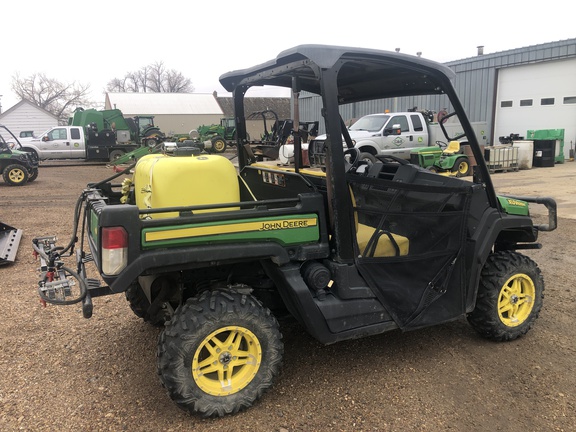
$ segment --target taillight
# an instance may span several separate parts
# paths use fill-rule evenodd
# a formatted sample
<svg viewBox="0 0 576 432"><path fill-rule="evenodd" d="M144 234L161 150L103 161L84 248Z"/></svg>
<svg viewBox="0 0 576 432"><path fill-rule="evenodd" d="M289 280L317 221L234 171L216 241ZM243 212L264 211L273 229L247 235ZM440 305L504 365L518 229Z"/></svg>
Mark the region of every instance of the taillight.
<svg viewBox="0 0 576 432"><path fill-rule="evenodd" d="M107 275L116 275L127 265L128 245L128 235L126 231L123 227L104 227L102 230L101 242L102 248L102 272Z"/></svg>

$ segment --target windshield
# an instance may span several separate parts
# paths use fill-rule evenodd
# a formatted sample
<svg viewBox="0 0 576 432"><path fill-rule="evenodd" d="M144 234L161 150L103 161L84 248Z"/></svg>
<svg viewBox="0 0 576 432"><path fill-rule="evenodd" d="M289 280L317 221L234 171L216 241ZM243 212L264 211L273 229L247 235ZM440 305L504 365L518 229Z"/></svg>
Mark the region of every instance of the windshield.
<svg viewBox="0 0 576 432"><path fill-rule="evenodd" d="M391 116L383 114L381 115L374 115L366 116L361 118L350 127L349 130L354 131L360 131L377 132L381 130Z"/></svg>

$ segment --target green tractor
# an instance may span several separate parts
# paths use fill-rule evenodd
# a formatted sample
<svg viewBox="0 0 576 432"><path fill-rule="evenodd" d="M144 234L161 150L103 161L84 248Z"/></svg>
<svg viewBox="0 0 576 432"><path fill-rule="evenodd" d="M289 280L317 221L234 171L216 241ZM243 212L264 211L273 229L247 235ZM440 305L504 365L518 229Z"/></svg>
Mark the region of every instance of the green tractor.
<svg viewBox="0 0 576 432"><path fill-rule="evenodd" d="M443 175L462 177L469 175L470 171L470 162L468 156L462 153L459 141L451 141L447 144L442 141L436 141L436 146L421 147L412 149L410 162L414 164L427 169L430 171Z"/></svg>
<svg viewBox="0 0 576 432"><path fill-rule="evenodd" d="M220 124L204 125L199 126L197 129L190 134L192 139L201 143L206 144L206 140L211 142L211 147L204 145L206 149L211 148L211 152L216 153L222 153L226 151L228 145L232 145L236 137L236 129L235 120L232 116L231 118L222 118Z"/></svg>

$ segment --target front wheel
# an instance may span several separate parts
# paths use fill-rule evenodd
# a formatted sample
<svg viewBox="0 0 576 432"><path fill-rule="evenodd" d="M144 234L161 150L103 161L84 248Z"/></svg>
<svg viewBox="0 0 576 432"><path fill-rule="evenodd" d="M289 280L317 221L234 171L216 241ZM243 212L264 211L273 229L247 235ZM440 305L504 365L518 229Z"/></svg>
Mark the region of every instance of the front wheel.
<svg viewBox="0 0 576 432"><path fill-rule="evenodd" d="M516 252L504 251L490 255L482 271L475 309L469 314L468 319L473 328L484 337L494 340L501 341L513 340L527 333L533 325L542 307L544 294L544 281L537 264L529 258Z"/></svg>
<svg viewBox="0 0 576 432"><path fill-rule="evenodd" d="M14 186L19 186L23 185L27 183L29 178L29 174L28 170L24 166L17 164L13 164L6 167L3 172L3 178L5 182L9 185Z"/></svg>
<svg viewBox="0 0 576 432"><path fill-rule="evenodd" d="M269 310L265 308L253 296L227 290L205 291L197 297L188 299L186 303L178 308L160 336L158 344L158 372L165 388L179 407L186 411L208 417L212 417L235 413L251 406L271 385L281 366L283 347L278 323Z"/></svg>

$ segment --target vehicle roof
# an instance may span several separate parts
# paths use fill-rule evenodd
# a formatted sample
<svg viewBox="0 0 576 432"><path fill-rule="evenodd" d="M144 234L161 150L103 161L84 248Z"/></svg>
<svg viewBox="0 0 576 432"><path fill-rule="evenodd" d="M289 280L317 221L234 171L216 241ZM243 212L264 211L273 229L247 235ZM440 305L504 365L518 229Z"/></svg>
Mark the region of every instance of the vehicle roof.
<svg viewBox="0 0 576 432"><path fill-rule="evenodd" d="M451 69L439 63L423 58L395 52L362 48L322 45L300 45L281 52L276 58L265 63L245 69L228 72L220 76L220 82L227 91L232 91L239 86L258 86L269 85L292 88L292 77L298 76L299 89L317 94L321 93L321 84L314 72L314 68L329 69L338 65L338 91L340 104L389 97L443 93L441 84L445 84L456 76Z"/></svg>

